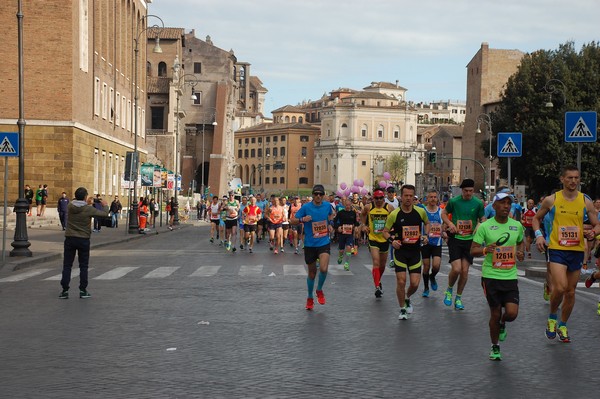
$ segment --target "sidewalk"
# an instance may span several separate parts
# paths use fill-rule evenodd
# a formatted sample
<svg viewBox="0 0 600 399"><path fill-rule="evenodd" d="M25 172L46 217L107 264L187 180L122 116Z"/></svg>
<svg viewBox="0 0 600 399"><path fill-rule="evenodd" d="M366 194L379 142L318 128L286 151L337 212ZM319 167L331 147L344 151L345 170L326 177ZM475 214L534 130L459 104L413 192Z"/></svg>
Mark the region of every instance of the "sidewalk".
<svg viewBox="0 0 600 399"><path fill-rule="evenodd" d="M14 248L10 245L14 240L14 230L7 230L6 237L6 258L4 264L0 264L0 268L8 270L17 270L25 268L29 266L54 260L61 259L63 255L64 232L59 225L49 225L43 227L27 229L28 237L28 241L32 244L29 248L33 255L30 257L10 257L10 252ZM144 234L128 234L127 225L125 219L119 223L119 228L113 228L103 227L99 233L93 232L91 238L91 248L93 249L117 243L128 242L134 240L150 237L158 234L171 232L164 220L162 226L156 225L156 229L152 229ZM187 228L196 225L203 225L208 223L197 221L195 218L186 222L182 222L174 228L174 231Z"/></svg>

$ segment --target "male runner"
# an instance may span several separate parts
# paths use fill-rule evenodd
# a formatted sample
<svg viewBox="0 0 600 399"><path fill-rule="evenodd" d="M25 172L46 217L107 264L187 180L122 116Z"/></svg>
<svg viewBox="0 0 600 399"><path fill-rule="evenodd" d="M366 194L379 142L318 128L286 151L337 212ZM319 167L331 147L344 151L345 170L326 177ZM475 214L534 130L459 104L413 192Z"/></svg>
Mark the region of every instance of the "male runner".
<svg viewBox="0 0 600 399"><path fill-rule="evenodd" d="M313 292L317 269L316 261L319 261L319 277L316 290L317 299L319 304L324 305L326 301L323 291L323 286L327 276L330 251L330 234L333 229L332 225L333 213L331 205L327 202L322 200L325 194L325 190L322 185L318 184L313 187L312 194L313 198L312 202L306 203L299 209L291 220L292 224L304 223L304 227L305 237L304 241L305 245L304 249L305 259L308 269L307 285L308 293L306 304L306 310L312 310L314 306Z"/></svg>
<svg viewBox="0 0 600 399"><path fill-rule="evenodd" d="M534 206L534 200L530 198L527 201L527 207L522 216L521 221L525 229L525 249L527 253L527 258L531 260L531 244L535 238L534 231L532 225L533 218L537 210Z"/></svg>
<svg viewBox="0 0 600 399"><path fill-rule="evenodd" d="M442 219L448 227L448 241L449 259L451 266L451 270L448 277L448 287L445 292L444 304L451 307L452 301L453 286L458 281L458 285L454 305L456 310L463 310L464 306L462 302L462 294L467 282L469 268L473 261L470 250L473 235L478 223L483 220L484 210L483 202L477 198L473 196L474 190L474 181L468 178L463 180L460 186L462 190L462 195L451 198L442 212ZM452 220L447 216L452 214Z"/></svg>
<svg viewBox="0 0 600 399"><path fill-rule="evenodd" d="M516 261L524 261L523 243L524 227L518 222L508 217L513 200L508 193L499 193L494 196L493 205L496 215L482 223L478 228L473 239L470 251L472 256L485 256L482 268L482 279L481 283L490 309L489 325L491 342L490 360L501 360L499 341L504 341L507 335L505 323L514 321L518 315L519 301L518 279Z"/></svg>
<svg viewBox="0 0 600 399"><path fill-rule="evenodd" d="M293 245L295 249L294 253L297 254L299 253L299 240L302 234L302 229L303 225L299 224L295 225L291 224L290 229L291 227L293 241ZM290 220L294 217L297 211L301 208L302 204L300 199L297 195L290 206Z"/></svg>
<svg viewBox="0 0 600 399"><path fill-rule="evenodd" d="M415 187L411 185L404 185L401 189L401 203L400 207L391 212L387 218L383 232L384 237L394 248L393 257L395 265L396 281L397 285L396 290L397 297L400 308L399 320L407 320L409 314L414 311L409 297L416 292L419 286L421 273L421 266L422 262L420 248L421 242L427 243L430 226L426 213L423 208L414 205ZM410 284L406 292L406 275L408 271ZM421 234L423 227L426 234Z"/></svg>
<svg viewBox="0 0 600 399"><path fill-rule="evenodd" d="M240 205L239 210L240 217L238 217L238 225L239 235L240 249L244 250L244 243L246 239L245 234L245 219L243 216L244 213L244 209L249 205L248 203L248 199L246 196L242 196Z"/></svg>
<svg viewBox="0 0 600 399"><path fill-rule="evenodd" d="M238 221L238 217L240 209L240 203L235 199L233 190L229 194L229 198L224 204L224 208L226 211L225 227L226 229L225 247L227 251L231 250L232 252L236 251L235 239Z"/></svg>
<svg viewBox="0 0 600 399"><path fill-rule="evenodd" d="M373 193L373 203L365 206L361 215L361 222L363 229L368 235L369 247L373 264L372 268L372 272L375 289L375 297L380 299L383 294L383 290L381 282L381 278L385 270L389 247L389 243L383 235L383 232L388 215L393 211L394 207L384 202L385 195L382 189L376 189Z"/></svg>
<svg viewBox="0 0 600 399"><path fill-rule="evenodd" d="M268 202L263 194L258 194L257 202L256 205L260 208L262 216L258 221L257 228L257 235L256 242L259 243L261 239L263 239L265 234L267 231L267 221L266 210L268 207Z"/></svg>
<svg viewBox="0 0 600 399"><path fill-rule="evenodd" d="M535 231L537 250L544 251L546 242L540 229L543 218L547 213L551 214L552 221L551 230L549 234L548 253L552 289L550 301L550 312L547 323L546 334L547 339L555 339L557 334L561 342L570 343L567 327L567 322L575 303L575 291L580 275L585 249L585 240L583 227L584 211L586 211L592 228L585 233L589 238L600 234L600 225L598 221L598 215L591 200L585 197L578 189L580 182L580 172L576 166L568 166L563 169L560 178L563 189L545 198L533 220L533 227ZM559 322L557 313L560 305L561 315Z"/></svg>
<svg viewBox="0 0 600 399"><path fill-rule="evenodd" d="M352 208L352 201L344 196L342 201L345 206L344 208L338 211L334 219L334 227L337 231L338 235L338 244L339 254L337 263L340 264L344 261L344 270L349 271L349 265L350 259L354 245L354 228L359 225L356 212ZM344 259L344 251L345 253L345 262Z"/></svg>
<svg viewBox="0 0 600 399"><path fill-rule="evenodd" d="M280 205L279 198L273 195L271 198L272 200L270 205L268 209L268 226L270 245L270 250L272 250L274 254L278 254L278 249L280 245L283 253L283 241L282 224L284 220L284 208Z"/></svg>
<svg viewBox="0 0 600 399"><path fill-rule="evenodd" d="M212 202L209 208L209 216L211 224L210 238L210 242L213 243L214 241L215 231L216 233L216 239L219 240L220 238L219 231L220 217L220 213L221 205L217 196L212 196Z"/></svg>
<svg viewBox="0 0 600 399"><path fill-rule="evenodd" d="M244 221L244 227L246 243L249 251L249 253L253 253L253 248L256 236L257 226L259 221L261 217L261 212L260 208L256 204L256 199L253 195L250 198L250 204L246 206L242 212Z"/></svg>
<svg viewBox="0 0 600 399"><path fill-rule="evenodd" d="M427 195L426 205L424 209L430 222L430 227L427 244L422 245L421 250L423 265L422 273L424 286L423 297L429 297L429 284L431 281L431 289L436 292L438 288L436 277L440 269L442 252L442 245L443 239L447 238L443 223L441 216L442 210L438 205L438 195L436 190L430 190Z"/></svg>

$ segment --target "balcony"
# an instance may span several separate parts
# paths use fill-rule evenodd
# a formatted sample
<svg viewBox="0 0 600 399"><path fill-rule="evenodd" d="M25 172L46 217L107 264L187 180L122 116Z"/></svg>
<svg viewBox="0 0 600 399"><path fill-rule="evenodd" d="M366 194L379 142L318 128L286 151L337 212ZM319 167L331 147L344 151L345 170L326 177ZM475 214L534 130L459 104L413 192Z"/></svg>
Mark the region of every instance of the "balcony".
<svg viewBox="0 0 600 399"><path fill-rule="evenodd" d="M169 133L167 130L161 129L146 129L146 136L162 136L169 135Z"/></svg>

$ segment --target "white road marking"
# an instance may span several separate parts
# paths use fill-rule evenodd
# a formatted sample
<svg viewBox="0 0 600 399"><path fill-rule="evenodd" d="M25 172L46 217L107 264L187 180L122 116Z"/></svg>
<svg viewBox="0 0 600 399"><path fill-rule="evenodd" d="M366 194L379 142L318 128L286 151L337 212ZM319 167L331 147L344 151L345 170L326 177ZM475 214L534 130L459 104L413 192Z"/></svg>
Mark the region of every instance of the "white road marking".
<svg viewBox="0 0 600 399"><path fill-rule="evenodd" d="M190 275L190 277L209 277L215 275L221 267L222 266L200 266L195 272Z"/></svg>
<svg viewBox="0 0 600 399"><path fill-rule="evenodd" d="M181 267L158 267L145 275L143 278L164 278L169 276Z"/></svg>
<svg viewBox="0 0 600 399"><path fill-rule="evenodd" d="M7 277L0 279L0 282L15 282L24 280L28 278L42 274L53 269L45 268L44 269L40 269L32 270L14 275L14 276Z"/></svg>
<svg viewBox="0 0 600 399"><path fill-rule="evenodd" d="M116 268L109 271L101 275L94 278L94 280L114 280L120 278L133 271L134 270L138 269L138 267L116 267Z"/></svg>
<svg viewBox="0 0 600 399"><path fill-rule="evenodd" d="M49 277L43 280L56 281L60 281L62 277L62 273L60 274ZM80 269L75 267L72 269L71 278L73 278L78 277L80 274ZM88 268L88 271L92 270L94 268Z"/></svg>
<svg viewBox="0 0 600 399"><path fill-rule="evenodd" d="M306 276L307 272L304 265L283 265L284 275L301 276Z"/></svg>
<svg viewBox="0 0 600 399"><path fill-rule="evenodd" d="M259 265L242 265L241 264L240 269L238 274L241 276L248 276L259 275L262 273L263 269L263 265L261 264Z"/></svg>

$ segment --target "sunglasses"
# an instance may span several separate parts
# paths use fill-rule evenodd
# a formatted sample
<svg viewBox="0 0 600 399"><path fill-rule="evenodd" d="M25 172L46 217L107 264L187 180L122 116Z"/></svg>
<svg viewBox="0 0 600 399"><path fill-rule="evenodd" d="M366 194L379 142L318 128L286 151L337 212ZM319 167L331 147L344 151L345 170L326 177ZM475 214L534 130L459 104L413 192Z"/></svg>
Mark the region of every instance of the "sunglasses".
<svg viewBox="0 0 600 399"><path fill-rule="evenodd" d="M382 200L386 197L372 197L376 200Z"/></svg>
<svg viewBox="0 0 600 399"><path fill-rule="evenodd" d="M324 196L324 193L322 192L313 192L312 194L315 196Z"/></svg>

